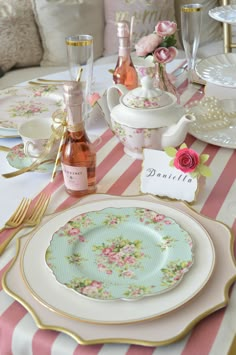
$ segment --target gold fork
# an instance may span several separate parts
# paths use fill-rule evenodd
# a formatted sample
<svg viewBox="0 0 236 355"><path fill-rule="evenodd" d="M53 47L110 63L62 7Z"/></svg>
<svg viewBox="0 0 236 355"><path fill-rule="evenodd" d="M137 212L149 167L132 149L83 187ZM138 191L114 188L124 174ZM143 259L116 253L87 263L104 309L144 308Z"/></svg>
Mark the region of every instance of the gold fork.
<svg viewBox="0 0 236 355"><path fill-rule="evenodd" d="M0 232L4 230L5 229L13 228L17 227L22 224L30 205L31 199L25 198L23 198L21 202L15 211L9 219L5 224L0 230Z"/></svg>
<svg viewBox="0 0 236 355"><path fill-rule="evenodd" d="M9 178L13 177L18 176L27 172L36 170L39 166L45 163L53 162L56 160L51 159L48 159L40 161L35 161L30 165L28 167L22 168L13 172L1 174L5 178Z"/></svg>
<svg viewBox="0 0 236 355"><path fill-rule="evenodd" d="M0 246L0 255L1 255L15 235L22 229L28 227L33 227L39 224L46 210L49 203L50 198L51 197L42 193L39 197L35 205L30 212L30 214L25 219L19 228L16 229Z"/></svg>

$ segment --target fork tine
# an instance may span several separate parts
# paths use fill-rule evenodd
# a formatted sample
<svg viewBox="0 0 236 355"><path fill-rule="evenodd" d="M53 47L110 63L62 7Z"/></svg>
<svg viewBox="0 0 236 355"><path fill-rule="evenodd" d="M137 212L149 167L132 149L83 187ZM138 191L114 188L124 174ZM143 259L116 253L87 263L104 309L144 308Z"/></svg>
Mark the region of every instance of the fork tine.
<svg viewBox="0 0 236 355"><path fill-rule="evenodd" d="M47 206L49 202L49 196L46 195L42 193L38 199L35 205L32 213L27 220L27 222L35 221L37 219L43 214L42 211L44 212L46 210L45 205L47 208Z"/></svg>
<svg viewBox="0 0 236 355"><path fill-rule="evenodd" d="M24 197L20 203L20 204L2 228L0 228L0 232L4 230L5 229L13 228L19 226L23 221L26 215L30 205L31 199L25 198Z"/></svg>
<svg viewBox="0 0 236 355"><path fill-rule="evenodd" d="M43 193L39 195L39 197L31 211L30 215L24 219L24 220L20 227L9 236L9 238L4 241L0 246L0 255L2 254L10 242L17 233L22 229L26 227L31 227L35 226L41 222L41 219L43 215L46 210L50 200L50 196Z"/></svg>
<svg viewBox="0 0 236 355"><path fill-rule="evenodd" d="M46 196L43 204L40 210L39 211L37 218L40 219L41 219L44 214L46 210L50 200L50 196Z"/></svg>
<svg viewBox="0 0 236 355"><path fill-rule="evenodd" d="M26 214L31 201L30 199L24 198L23 198L19 206L15 212L12 216L11 219L16 223L20 223L24 218Z"/></svg>

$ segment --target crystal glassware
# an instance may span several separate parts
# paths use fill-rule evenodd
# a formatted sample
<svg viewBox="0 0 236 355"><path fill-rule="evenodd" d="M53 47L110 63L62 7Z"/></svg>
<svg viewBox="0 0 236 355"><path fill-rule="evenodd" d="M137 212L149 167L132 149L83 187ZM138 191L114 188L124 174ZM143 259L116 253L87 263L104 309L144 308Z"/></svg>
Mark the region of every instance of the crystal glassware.
<svg viewBox="0 0 236 355"><path fill-rule="evenodd" d="M188 82L191 83L195 72L195 68L197 51L199 46L200 38L201 27L202 17L202 11L203 5L196 3L192 4L186 4L181 7L181 30L183 45L186 57L188 64L187 71L188 69Z"/></svg>
<svg viewBox="0 0 236 355"><path fill-rule="evenodd" d="M83 118L86 119L91 111L91 107L89 103L89 98L92 92L93 74L93 38L91 35L83 34L79 34L66 37L67 57L70 75L72 81L79 81L82 83L83 101Z"/></svg>

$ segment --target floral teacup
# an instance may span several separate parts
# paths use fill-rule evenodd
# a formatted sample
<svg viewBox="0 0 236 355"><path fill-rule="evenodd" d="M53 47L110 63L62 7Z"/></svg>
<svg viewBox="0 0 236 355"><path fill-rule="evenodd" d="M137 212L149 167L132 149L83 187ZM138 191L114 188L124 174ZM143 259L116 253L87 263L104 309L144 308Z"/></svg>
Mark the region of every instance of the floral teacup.
<svg viewBox="0 0 236 355"><path fill-rule="evenodd" d="M21 124L19 128L19 133L23 141L24 145L24 155L31 157L33 161L37 159L45 152L46 158L55 158L57 153L59 142L57 141L52 142L51 146L47 147L48 142L53 132L51 127L52 123L51 118L33 118Z"/></svg>

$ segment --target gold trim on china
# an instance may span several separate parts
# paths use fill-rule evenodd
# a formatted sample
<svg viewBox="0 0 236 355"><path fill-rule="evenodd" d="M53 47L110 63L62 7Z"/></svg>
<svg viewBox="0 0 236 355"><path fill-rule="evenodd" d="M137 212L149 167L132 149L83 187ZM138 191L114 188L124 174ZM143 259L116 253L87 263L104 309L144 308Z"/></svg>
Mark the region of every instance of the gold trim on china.
<svg viewBox="0 0 236 355"><path fill-rule="evenodd" d="M3 288L6 292L24 306L29 312L32 316L35 321L36 325L41 329L50 330L54 330L68 334L80 344L85 345L99 344L118 343L126 343L147 346L160 346L169 344L179 340L185 336L198 322L212 313L224 307L228 304L229 300L229 290L231 286L236 280L236 274L228 280L224 288L224 296L225 300L204 312L191 321L182 332L181 332L176 336L170 339L163 341L147 341L138 339L128 338L114 338L108 339L104 338L100 339L86 340L77 334L63 327L51 326L46 325L40 320L40 316L36 314L36 311L25 301L23 299L8 288L6 278L8 273L11 269L15 263L19 255L20 251L20 247L21 239L33 233L30 232L20 237L17 241L17 249L16 254L8 270L5 271L2 282ZM233 262L236 266L233 249L234 240L233 235L231 230L225 223L217 221L209 217L203 216L207 219L221 224L225 226L228 230L230 234L230 251ZM190 209L198 215L202 215L197 212L185 202L181 201L179 203L184 205ZM146 196L150 196L158 201L158 198L154 197L151 195L146 194ZM98 194L105 197L108 195L103 193ZM140 197L140 195L131 195L134 197ZM74 206L67 208L70 209L76 207ZM126 197L130 197L132 196L127 195ZM56 214L52 213L51 216Z"/></svg>
<svg viewBox="0 0 236 355"><path fill-rule="evenodd" d="M202 7L192 7L182 6L181 9L182 12L187 12L189 13L198 12L202 10Z"/></svg>
<svg viewBox="0 0 236 355"><path fill-rule="evenodd" d="M89 46L93 44L93 40L91 39L89 40L82 40L78 41L74 40L66 40L66 44L72 46L77 46L82 47Z"/></svg>
<svg viewBox="0 0 236 355"><path fill-rule="evenodd" d="M0 135L0 138L5 139L15 138L19 138L20 137L19 133L18 135Z"/></svg>
<svg viewBox="0 0 236 355"><path fill-rule="evenodd" d="M13 260L8 269L3 275L2 285L4 290L11 296L26 308L32 316L36 324L40 329L49 330L53 330L57 331L62 332L69 335L81 345L105 344L114 343L125 343L146 346L161 346L170 344L179 340L183 338L198 322L212 313L226 306L229 300L229 296L228 292L231 285L236 279L236 275L226 282L224 293L225 301L215 306L204 312L194 319L188 325L179 335L165 341L147 341L138 339L128 338L114 338L108 339L104 338L91 340L85 340L77 334L67 329L62 327L52 326L48 326L44 325L39 316L30 305L19 296L10 290L7 285L6 278L8 273L11 269L19 256L21 239L22 239L32 233L30 232L20 237L17 241L17 249L16 254ZM231 255L235 264L235 260L233 256L233 236L230 230L231 238Z"/></svg>

